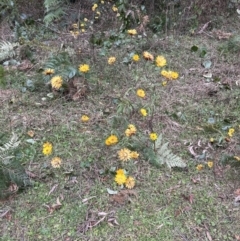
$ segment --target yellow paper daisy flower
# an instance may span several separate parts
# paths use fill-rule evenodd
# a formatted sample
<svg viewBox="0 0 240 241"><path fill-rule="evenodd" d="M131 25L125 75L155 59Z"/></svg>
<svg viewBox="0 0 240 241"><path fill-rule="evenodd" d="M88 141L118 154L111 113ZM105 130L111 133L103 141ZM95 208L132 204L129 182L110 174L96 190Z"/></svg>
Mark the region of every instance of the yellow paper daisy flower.
<svg viewBox="0 0 240 241"><path fill-rule="evenodd" d="M132 58L133 61L137 62L141 59L140 58L138 54L134 54Z"/></svg>
<svg viewBox="0 0 240 241"><path fill-rule="evenodd" d="M125 182L125 186L129 189L130 189L134 188L135 184L135 179L133 177L129 176L126 180Z"/></svg>
<svg viewBox="0 0 240 241"><path fill-rule="evenodd" d="M118 185L122 185L126 182L127 178L125 174L117 174L115 177L115 181Z"/></svg>
<svg viewBox="0 0 240 241"><path fill-rule="evenodd" d="M153 61L154 59L153 55L146 51L144 53L143 51L143 56L146 60L150 60Z"/></svg>
<svg viewBox="0 0 240 241"><path fill-rule="evenodd" d="M232 137L235 131L234 128L230 128L228 132L228 136L231 137Z"/></svg>
<svg viewBox="0 0 240 241"><path fill-rule="evenodd" d="M96 3L92 6L92 11L95 11L98 6Z"/></svg>
<svg viewBox="0 0 240 241"><path fill-rule="evenodd" d="M82 115L81 120L83 122L85 122L89 121L90 118L86 115Z"/></svg>
<svg viewBox="0 0 240 241"><path fill-rule="evenodd" d="M108 64L111 65L115 63L116 62L116 58L114 57L110 57L108 60Z"/></svg>
<svg viewBox="0 0 240 241"><path fill-rule="evenodd" d="M137 33L138 32L134 29L131 29L127 31L129 35L136 35Z"/></svg>
<svg viewBox="0 0 240 241"><path fill-rule="evenodd" d="M128 127L125 131L125 135L129 137L130 136L136 133L137 130L135 126L131 124L129 125L128 126Z"/></svg>
<svg viewBox="0 0 240 241"><path fill-rule="evenodd" d="M118 8L114 5L113 4L112 9L115 13L116 12L118 11Z"/></svg>
<svg viewBox="0 0 240 241"><path fill-rule="evenodd" d="M122 149L117 152L118 154L119 159L122 161L127 161L131 159L131 152L128 148L124 148Z"/></svg>
<svg viewBox="0 0 240 241"><path fill-rule="evenodd" d="M118 169L116 172L117 175L125 175L125 170L123 169Z"/></svg>
<svg viewBox="0 0 240 241"><path fill-rule="evenodd" d="M45 155L50 155L52 152L53 147L51 143L49 142L45 142L43 145L42 149L42 153Z"/></svg>
<svg viewBox="0 0 240 241"><path fill-rule="evenodd" d="M50 75L55 73L55 70L50 68L46 69L45 69L43 73L45 75Z"/></svg>
<svg viewBox="0 0 240 241"><path fill-rule="evenodd" d="M85 73L89 72L90 68L88 64L82 64L84 65L79 65L79 71L83 73Z"/></svg>
<svg viewBox="0 0 240 241"><path fill-rule="evenodd" d="M150 133L149 136L152 141L158 140L157 139L158 137L156 133Z"/></svg>
<svg viewBox="0 0 240 241"><path fill-rule="evenodd" d="M172 71L171 74L171 78L175 80L175 78L176 80L179 76L178 72L176 72Z"/></svg>
<svg viewBox="0 0 240 241"><path fill-rule="evenodd" d="M140 110L140 114L141 112L142 116L146 117L144 116L147 116L147 110L145 108L141 108Z"/></svg>
<svg viewBox="0 0 240 241"><path fill-rule="evenodd" d="M162 67L166 65L167 63L167 62L164 56L159 55L159 56L156 57L155 62L157 67Z"/></svg>
<svg viewBox="0 0 240 241"><path fill-rule="evenodd" d="M212 168L213 166L213 161L208 161L207 164L209 168Z"/></svg>
<svg viewBox="0 0 240 241"><path fill-rule="evenodd" d="M139 157L139 153L135 151L132 151L131 154L130 154L132 159L137 159Z"/></svg>
<svg viewBox="0 0 240 241"><path fill-rule="evenodd" d="M137 92L137 96L141 97L142 98L146 97L145 96L145 91L142 89L138 89Z"/></svg>
<svg viewBox="0 0 240 241"><path fill-rule="evenodd" d="M107 146L114 145L118 142L118 139L116 135L110 135L105 141L105 143Z"/></svg>
<svg viewBox="0 0 240 241"><path fill-rule="evenodd" d="M63 80L61 76L54 76L51 80L51 84L52 88L57 90L61 88L63 83Z"/></svg>
<svg viewBox="0 0 240 241"><path fill-rule="evenodd" d="M62 163L62 162L61 158L57 157L55 157L51 160L51 164L53 168L60 168Z"/></svg>
<svg viewBox="0 0 240 241"><path fill-rule="evenodd" d="M196 168L199 172L200 171L205 167L201 164L200 164L199 165L198 164Z"/></svg>

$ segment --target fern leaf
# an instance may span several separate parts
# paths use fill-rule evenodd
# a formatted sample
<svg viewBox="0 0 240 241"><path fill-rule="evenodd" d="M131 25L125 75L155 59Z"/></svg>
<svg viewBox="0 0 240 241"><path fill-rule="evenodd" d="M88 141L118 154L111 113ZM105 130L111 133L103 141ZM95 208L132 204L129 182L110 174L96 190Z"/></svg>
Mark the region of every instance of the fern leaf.
<svg viewBox="0 0 240 241"><path fill-rule="evenodd" d="M170 143L163 143L162 145L162 135L160 135L157 140L156 142L156 146L158 147L156 155L156 162L159 166L160 165L166 164L170 169L173 167L179 167L183 168L187 166L186 165L184 161L179 157L171 152L172 151L168 148L168 144Z"/></svg>
<svg viewBox="0 0 240 241"><path fill-rule="evenodd" d="M16 55L16 51L15 50L17 46L18 46L20 45L16 43L12 43L7 41L1 41L0 44L0 62L1 62L9 58L11 58L15 56Z"/></svg>

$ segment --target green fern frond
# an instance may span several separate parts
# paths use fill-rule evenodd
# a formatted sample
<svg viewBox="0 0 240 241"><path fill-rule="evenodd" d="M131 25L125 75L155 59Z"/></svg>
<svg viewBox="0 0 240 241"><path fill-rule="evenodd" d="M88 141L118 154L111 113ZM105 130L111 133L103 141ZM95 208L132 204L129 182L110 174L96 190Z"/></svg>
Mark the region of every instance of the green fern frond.
<svg viewBox="0 0 240 241"><path fill-rule="evenodd" d="M54 21L54 20L59 19L65 14L64 7L63 9L62 1L58 0L45 0L44 3L45 10L46 14L43 20L44 21L46 25L48 25Z"/></svg>
<svg viewBox="0 0 240 241"><path fill-rule="evenodd" d="M8 187L12 184L16 184L18 188L23 188L31 184L30 180L23 167L19 161L17 160L13 154L13 150L19 146L20 142L16 134L13 134L9 142L5 143L4 145L0 147L0 197L7 197L5 196L9 194L12 192L8 190Z"/></svg>
<svg viewBox="0 0 240 241"><path fill-rule="evenodd" d="M156 162L160 165L166 164L170 169L173 167L179 167L183 168L187 166L186 165L184 161L179 157L171 152L171 151L168 147L168 142L163 144L162 135L160 135L157 140L156 143Z"/></svg>
<svg viewBox="0 0 240 241"><path fill-rule="evenodd" d="M0 62L1 62L9 58L11 58L15 56L16 55L16 51L15 50L18 45L19 47L19 44L17 43L13 43L6 41L1 41L0 44Z"/></svg>
<svg viewBox="0 0 240 241"><path fill-rule="evenodd" d="M169 142L165 143L163 142L162 135L160 135L156 141L155 146L155 150L149 147L147 147L143 148L144 157L152 164L158 167L159 167L165 164L171 169L173 167L179 167L183 168L187 166L186 165L184 161L181 158L174 154L172 152L168 147Z"/></svg>

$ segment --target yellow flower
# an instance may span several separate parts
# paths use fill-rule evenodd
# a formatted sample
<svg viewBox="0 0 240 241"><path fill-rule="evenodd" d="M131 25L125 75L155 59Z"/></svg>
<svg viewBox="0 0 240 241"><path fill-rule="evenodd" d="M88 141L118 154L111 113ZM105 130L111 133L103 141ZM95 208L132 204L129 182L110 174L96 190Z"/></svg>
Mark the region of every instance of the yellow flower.
<svg viewBox="0 0 240 241"><path fill-rule="evenodd" d="M115 63L116 59L115 57L109 57L108 62L109 65L111 65Z"/></svg>
<svg viewBox="0 0 240 241"><path fill-rule="evenodd" d="M90 118L86 115L82 115L81 120L83 122L85 122L89 121Z"/></svg>
<svg viewBox="0 0 240 241"><path fill-rule="evenodd" d="M92 11L95 11L98 6L96 3L92 6Z"/></svg>
<svg viewBox="0 0 240 241"><path fill-rule="evenodd" d="M83 23L82 22L80 26L83 27L86 25Z"/></svg>
<svg viewBox="0 0 240 241"><path fill-rule="evenodd" d="M101 3L102 4L104 4L104 1L102 0Z"/></svg>
<svg viewBox="0 0 240 241"><path fill-rule="evenodd" d="M147 110L143 108L142 109L141 107L140 112L142 115L142 116L146 117L144 116L147 116Z"/></svg>
<svg viewBox="0 0 240 241"><path fill-rule="evenodd" d="M79 71L83 73L85 73L89 72L90 68L88 64L82 64L84 65L79 65Z"/></svg>
<svg viewBox="0 0 240 241"><path fill-rule="evenodd" d="M129 189L130 189L134 188L135 184L135 179L133 177L129 176L126 180L125 182L125 186Z"/></svg>
<svg viewBox="0 0 240 241"><path fill-rule="evenodd" d="M61 76L54 76L51 80L51 84L52 88L53 88L57 90L61 88L62 86L63 81Z"/></svg>
<svg viewBox="0 0 240 241"><path fill-rule="evenodd" d="M78 24L77 23L73 23L75 24L72 24L72 27L76 29L78 28Z"/></svg>
<svg viewBox="0 0 240 241"><path fill-rule="evenodd" d="M152 141L158 140L157 139L158 137L156 133L150 133L149 136Z"/></svg>
<svg viewBox="0 0 240 241"><path fill-rule="evenodd" d="M117 175L125 175L125 170L123 169L118 169L116 172Z"/></svg>
<svg viewBox="0 0 240 241"><path fill-rule="evenodd" d="M129 35L136 35L137 33L138 32L134 29L131 29L127 31Z"/></svg>
<svg viewBox="0 0 240 241"><path fill-rule="evenodd" d="M196 168L199 172L200 171L205 167L201 164L200 164L199 165L198 164Z"/></svg>
<svg viewBox="0 0 240 241"><path fill-rule="evenodd" d="M61 158L57 157L55 157L51 160L51 164L53 168L60 168L60 167L62 163L62 162Z"/></svg>
<svg viewBox="0 0 240 241"><path fill-rule="evenodd" d="M96 14L100 15L102 14L98 11L97 10Z"/></svg>
<svg viewBox="0 0 240 241"><path fill-rule="evenodd" d="M238 161L240 161L240 157L238 156L234 156L234 158Z"/></svg>
<svg viewBox="0 0 240 241"><path fill-rule="evenodd" d="M167 77L168 75L168 71L164 70L162 70L161 73L162 76Z"/></svg>
<svg viewBox="0 0 240 241"><path fill-rule="evenodd" d="M145 96L145 91L142 89L138 89L137 92L137 96L141 97L142 98L146 97Z"/></svg>
<svg viewBox="0 0 240 241"><path fill-rule="evenodd" d="M114 145L118 142L118 139L116 135L110 135L105 141L105 143L107 146Z"/></svg>
<svg viewBox="0 0 240 241"><path fill-rule="evenodd" d="M209 168L212 168L213 166L213 161L208 161L207 164Z"/></svg>
<svg viewBox="0 0 240 241"><path fill-rule="evenodd" d="M177 72L171 71L171 79L175 79L174 80L178 78L179 76L179 74Z"/></svg>
<svg viewBox="0 0 240 241"><path fill-rule="evenodd" d="M210 138L209 142L210 141L212 143L216 140L214 138Z"/></svg>
<svg viewBox="0 0 240 241"><path fill-rule="evenodd" d="M230 128L228 132L228 134L231 138L232 137L234 132L235 132L234 128Z"/></svg>
<svg viewBox="0 0 240 241"><path fill-rule="evenodd" d="M131 124L129 125L128 126L128 127L125 131L125 135L129 137L130 136L136 133L137 130L135 126Z"/></svg>
<svg viewBox="0 0 240 241"><path fill-rule="evenodd" d="M49 69L45 69L43 73L45 75L49 75L54 74L55 70L54 72L54 69L48 68Z"/></svg>
<svg viewBox="0 0 240 241"><path fill-rule="evenodd" d="M118 185L122 185L126 182L127 178L125 174L117 174L115 177L115 181Z"/></svg>
<svg viewBox="0 0 240 241"><path fill-rule="evenodd" d="M164 56L157 56L155 62L156 62L156 66L158 67L162 67L166 65L167 64L166 60Z"/></svg>
<svg viewBox="0 0 240 241"><path fill-rule="evenodd" d="M85 32L85 29L81 29L82 32Z"/></svg>
<svg viewBox="0 0 240 241"><path fill-rule="evenodd" d="M143 53L143 57L147 60L152 60L153 62L154 58L153 55L146 51L144 52Z"/></svg>
<svg viewBox="0 0 240 241"><path fill-rule="evenodd" d="M119 159L122 161L127 161L131 159L131 152L128 148L124 148L122 149L117 152L118 154Z"/></svg>
<svg viewBox="0 0 240 241"><path fill-rule="evenodd" d="M42 153L45 155L50 155L52 152L52 148L53 150L52 144L50 142L46 142L45 144L44 142L42 149Z"/></svg>
<svg viewBox="0 0 240 241"><path fill-rule="evenodd" d="M164 87L167 85L167 81L163 81L162 83L162 87L163 85Z"/></svg>
<svg viewBox="0 0 240 241"><path fill-rule="evenodd" d="M75 38L77 38L78 34L79 36L79 31L70 31L71 35Z"/></svg>
<svg viewBox="0 0 240 241"><path fill-rule="evenodd" d="M113 4L112 10L115 12L119 11L118 10L118 8L114 5Z"/></svg>
<svg viewBox="0 0 240 241"><path fill-rule="evenodd" d="M140 58L138 54L134 54L132 58L133 61L137 62L141 59Z"/></svg>
<svg viewBox="0 0 240 241"><path fill-rule="evenodd" d="M89 20L86 18L84 18L84 21L87 22Z"/></svg>
<svg viewBox="0 0 240 241"><path fill-rule="evenodd" d="M35 135L34 131L30 130L27 132L28 136L33 137Z"/></svg>
<svg viewBox="0 0 240 241"><path fill-rule="evenodd" d="M136 159L139 157L139 153L135 151L132 151L130 155L131 155L131 158Z"/></svg>

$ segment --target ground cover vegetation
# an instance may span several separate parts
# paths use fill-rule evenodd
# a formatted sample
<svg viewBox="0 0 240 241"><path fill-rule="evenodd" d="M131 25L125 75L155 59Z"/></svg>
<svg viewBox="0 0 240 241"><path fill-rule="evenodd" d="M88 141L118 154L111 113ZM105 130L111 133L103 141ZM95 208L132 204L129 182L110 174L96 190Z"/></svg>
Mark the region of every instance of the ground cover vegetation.
<svg viewBox="0 0 240 241"><path fill-rule="evenodd" d="M0 220L1 240L117 240L163 240L167 241L206 240L240 240L240 182L239 178L240 156L240 111L239 107L240 77L240 10L238 1L129 1L125 0L111 1L70 1L46 0L35 3L20 0L1 1L0 80L1 128L0 151Z"/></svg>

